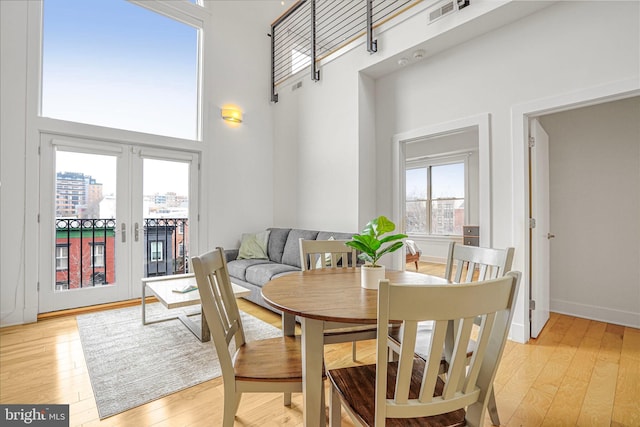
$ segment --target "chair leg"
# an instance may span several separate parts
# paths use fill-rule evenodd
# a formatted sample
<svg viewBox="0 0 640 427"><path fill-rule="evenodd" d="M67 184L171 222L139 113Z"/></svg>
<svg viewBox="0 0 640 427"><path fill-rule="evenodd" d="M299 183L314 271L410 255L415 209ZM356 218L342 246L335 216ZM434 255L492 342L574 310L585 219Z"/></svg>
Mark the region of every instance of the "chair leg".
<svg viewBox="0 0 640 427"><path fill-rule="evenodd" d="M284 395L284 406L291 406L292 398L292 393L288 392L285 392Z"/></svg>
<svg viewBox="0 0 640 427"><path fill-rule="evenodd" d="M416 270L417 272L419 270L418 263L417 259L415 262Z"/></svg>
<svg viewBox="0 0 640 427"><path fill-rule="evenodd" d="M500 426L500 422L498 413L497 409L497 405L496 401L493 387L492 386L487 407L492 424L492 425L496 426Z"/></svg>
<svg viewBox="0 0 640 427"><path fill-rule="evenodd" d="M228 397L225 393L224 404L223 427L234 427L235 417L242 395L243 394L238 392L233 394L233 398L230 394Z"/></svg>
<svg viewBox="0 0 640 427"><path fill-rule="evenodd" d="M331 385L330 390L329 416L329 427L341 427L341 404L340 399L338 393L334 389L333 385Z"/></svg>
<svg viewBox="0 0 640 427"><path fill-rule="evenodd" d="M355 363L357 357L356 354L356 341L353 341L352 344L352 359Z"/></svg>

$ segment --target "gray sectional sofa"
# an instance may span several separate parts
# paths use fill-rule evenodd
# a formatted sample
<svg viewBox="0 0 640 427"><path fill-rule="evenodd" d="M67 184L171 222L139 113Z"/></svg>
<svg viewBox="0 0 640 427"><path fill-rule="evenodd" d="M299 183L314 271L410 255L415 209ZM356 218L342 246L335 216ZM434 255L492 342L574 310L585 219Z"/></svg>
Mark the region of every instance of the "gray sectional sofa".
<svg viewBox="0 0 640 427"><path fill-rule="evenodd" d="M293 272L301 270L300 258L299 239L312 240L328 240L332 237L336 240L350 240L354 233L348 233L282 228L269 228L269 236L267 246L267 259L237 259L240 249L226 249L225 253L230 277L232 282L245 287L251 291L250 295L243 297L273 311L278 312L264 301L261 295L262 286L274 278Z"/></svg>

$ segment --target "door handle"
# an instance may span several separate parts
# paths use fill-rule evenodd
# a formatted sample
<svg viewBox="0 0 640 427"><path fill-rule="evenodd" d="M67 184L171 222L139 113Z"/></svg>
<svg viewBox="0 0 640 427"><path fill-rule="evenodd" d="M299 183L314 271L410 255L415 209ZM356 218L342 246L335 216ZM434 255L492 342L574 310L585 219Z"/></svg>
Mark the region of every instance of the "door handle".
<svg viewBox="0 0 640 427"><path fill-rule="evenodd" d="M122 243L125 243L126 241L126 225L127 224L123 223L121 225L121 239Z"/></svg>
<svg viewBox="0 0 640 427"><path fill-rule="evenodd" d="M555 234L549 233L547 233L547 239L552 239L556 237Z"/></svg>
<svg viewBox="0 0 640 427"><path fill-rule="evenodd" d="M139 223L136 222L134 226L134 238L135 242L138 242L139 240Z"/></svg>

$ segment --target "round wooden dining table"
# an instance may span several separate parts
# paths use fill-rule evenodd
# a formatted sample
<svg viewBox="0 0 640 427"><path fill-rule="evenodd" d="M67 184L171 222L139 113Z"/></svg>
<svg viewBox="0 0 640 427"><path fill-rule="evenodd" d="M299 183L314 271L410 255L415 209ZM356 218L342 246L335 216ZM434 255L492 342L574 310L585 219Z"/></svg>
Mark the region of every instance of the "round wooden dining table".
<svg viewBox="0 0 640 427"><path fill-rule="evenodd" d="M292 273L273 279L262 287L262 296L269 305L283 312L283 328L286 335L293 335L296 315L300 318L302 330L303 384L303 417L305 426L325 426L324 393L322 373L324 349L324 330L337 327L341 324L375 324L377 320L377 305L378 291L362 288L360 284L360 268L327 268ZM443 278L414 272L390 270L386 272L386 279L394 283L421 285L441 285L451 283Z"/></svg>

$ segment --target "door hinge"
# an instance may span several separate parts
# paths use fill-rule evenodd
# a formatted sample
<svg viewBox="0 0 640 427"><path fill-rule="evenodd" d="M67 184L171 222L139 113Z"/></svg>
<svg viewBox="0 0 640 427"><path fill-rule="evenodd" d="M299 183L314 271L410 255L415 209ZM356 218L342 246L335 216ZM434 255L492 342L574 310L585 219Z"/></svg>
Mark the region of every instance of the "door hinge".
<svg viewBox="0 0 640 427"><path fill-rule="evenodd" d="M536 305L535 300L530 300L529 303L529 310L534 310L536 309Z"/></svg>
<svg viewBox="0 0 640 427"><path fill-rule="evenodd" d="M536 220L534 218L530 218L529 221L529 228L532 229L536 227Z"/></svg>
<svg viewBox="0 0 640 427"><path fill-rule="evenodd" d="M37 223L40 223L40 215L38 212L37 217Z"/></svg>
<svg viewBox="0 0 640 427"><path fill-rule="evenodd" d="M532 136L530 136L528 140L528 147L531 148L535 147L535 138Z"/></svg>
<svg viewBox="0 0 640 427"><path fill-rule="evenodd" d="M40 289L40 282L37 282L37 290L39 293Z"/></svg>
<svg viewBox="0 0 640 427"><path fill-rule="evenodd" d="M42 154L41 153L41 148L42 147L38 146L38 155Z"/></svg>

